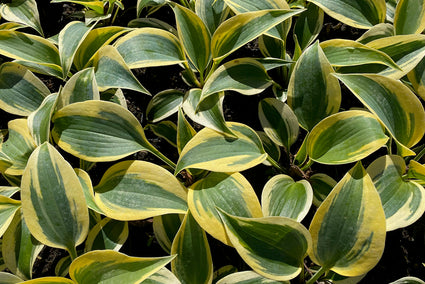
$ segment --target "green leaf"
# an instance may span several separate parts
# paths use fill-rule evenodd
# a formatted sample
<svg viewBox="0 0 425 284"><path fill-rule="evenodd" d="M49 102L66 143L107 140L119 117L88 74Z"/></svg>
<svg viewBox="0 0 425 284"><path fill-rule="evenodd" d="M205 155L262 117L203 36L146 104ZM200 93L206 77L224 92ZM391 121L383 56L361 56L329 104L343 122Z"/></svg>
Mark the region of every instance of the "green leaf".
<svg viewBox="0 0 425 284"><path fill-rule="evenodd" d="M0 144L0 171L7 175L22 175L23 171L26 166L28 159L32 152L36 147L35 141L31 135L28 127L28 123L26 119L16 119L8 122L9 137L6 142Z"/></svg>
<svg viewBox="0 0 425 284"><path fill-rule="evenodd" d="M275 161L279 161L281 156L281 152L280 147L273 142L266 133L261 131L257 131L257 133L261 140L266 153ZM262 162L264 163L263 164L271 166L270 162L266 160Z"/></svg>
<svg viewBox="0 0 425 284"><path fill-rule="evenodd" d="M201 101L205 100L209 96L218 92L231 90L246 95L252 95L259 94L272 84L272 80L268 75L266 70L263 65L254 59L250 58L241 58L227 62L214 71L205 83L205 84L202 90Z"/></svg>
<svg viewBox="0 0 425 284"><path fill-rule="evenodd" d="M325 174L319 173L311 176L309 180L310 184L313 189L313 204L317 207L321 206L320 205L330 193L337 183L334 179L327 175Z"/></svg>
<svg viewBox="0 0 425 284"><path fill-rule="evenodd" d="M39 278L26 281L23 283L30 284L74 284L76 283L71 280L63 277L43 277Z"/></svg>
<svg viewBox="0 0 425 284"><path fill-rule="evenodd" d="M211 129L205 128L196 134L186 145L182 151L174 173L178 173L182 170L188 168L195 168L221 172L235 172L245 170L261 163L268 157L264 150L259 137L251 128L243 124L234 122L228 123L230 130L234 133L237 138L230 138Z"/></svg>
<svg viewBox="0 0 425 284"><path fill-rule="evenodd" d="M132 20L128 23L128 27L131 28L144 28L148 27L153 28L157 28L162 29L171 33L175 35L177 35L177 30L172 26L166 22L155 18L137 18Z"/></svg>
<svg viewBox="0 0 425 284"><path fill-rule="evenodd" d="M115 251L107 250L98 250L89 252L79 257L73 261L70 267L70 278L79 284L89 284L98 283L111 284L116 283L137 284L144 280L159 270L171 261L175 256L158 257L154 258L131 257Z"/></svg>
<svg viewBox="0 0 425 284"><path fill-rule="evenodd" d="M322 28L324 19L324 13L322 9L312 3L310 3L306 6L307 10L300 14L295 23L294 28L294 35L296 35L299 44L301 49L303 50L309 46L317 37L319 33Z"/></svg>
<svg viewBox="0 0 425 284"><path fill-rule="evenodd" d="M99 87L100 91L104 91L110 88L117 88L128 89L136 91L147 94L150 94L141 84L138 80L133 74L121 56L117 49L110 45L106 45L99 50L94 59L93 65L95 66L95 70L96 81Z"/></svg>
<svg viewBox="0 0 425 284"><path fill-rule="evenodd" d="M51 0L50 3L56 3L69 2L77 4L83 5L88 8L93 10L100 14L103 14L104 4L104 2L102 1L90 0L82 0L78 1L70 0Z"/></svg>
<svg viewBox="0 0 425 284"><path fill-rule="evenodd" d="M17 200L12 199L5 196L0 196L0 237L3 236L3 235L8 228L12 221L16 213L20 208L21 206L21 202Z"/></svg>
<svg viewBox="0 0 425 284"><path fill-rule="evenodd" d="M315 4L325 11L328 15L350 26L362 29L368 29L377 24L385 22L386 12L386 5L385 0L355 0L357 1L349 0L307 0Z"/></svg>
<svg viewBox="0 0 425 284"><path fill-rule="evenodd" d="M36 240L31 234L24 220L21 215L21 212L18 212L13 219L13 220L6 231L3 237L2 250L2 255L7 268L14 274L24 279L32 279L32 269L38 255L44 246Z"/></svg>
<svg viewBox="0 0 425 284"><path fill-rule="evenodd" d="M195 220L189 210L186 215L176 236L174 239L171 249L171 253L178 256L171 261L171 266L172 271L183 284L195 283L204 284L212 283L213 275L213 266L211 253L207 238L205 233Z"/></svg>
<svg viewBox="0 0 425 284"><path fill-rule="evenodd" d="M95 201L94 195L94 191L91 179L88 173L81 169L74 169L74 170L78 177L82 187L86 201L87 207L92 210L100 214L104 215L103 211L98 207Z"/></svg>
<svg viewBox="0 0 425 284"><path fill-rule="evenodd" d="M420 34L425 28L425 3L420 0L399 0L396 7L394 21L394 25L396 35L409 34Z"/></svg>
<svg viewBox="0 0 425 284"><path fill-rule="evenodd" d="M289 152L291 146L297 139L299 131L299 127L297 118L292 110L288 105L277 99L271 98L266 98L259 102L258 110L259 119L264 131L273 142L280 146L284 146Z"/></svg>
<svg viewBox="0 0 425 284"><path fill-rule="evenodd" d="M174 164L164 156L149 143L146 138L142 127L137 119L128 110L117 104L111 102L91 100L72 104L63 108L56 113L53 118L54 127L52 131L53 137L58 145L66 151L82 159L93 162L104 161L114 161L139 151L147 150L158 156L174 168Z"/></svg>
<svg viewBox="0 0 425 284"><path fill-rule="evenodd" d="M143 8L150 6L159 6L165 4L166 1L164 0L137 0L137 15L139 16Z"/></svg>
<svg viewBox="0 0 425 284"><path fill-rule="evenodd" d="M425 100L425 56L415 67L415 68L410 71L407 75L408 78L411 83L413 88L418 95L423 99L421 100Z"/></svg>
<svg viewBox="0 0 425 284"><path fill-rule="evenodd" d="M50 137L50 125L51 119L55 106L58 95L56 94L51 94L45 98L43 102L38 109L29 115L28 120L28 127L31 133L31 134L34 139L37 146L49 141Z"/></svg>
<svg viewBox="0 0 425 284"><path fill-rule="evenodd" d="M388 139L383 130L380 124L373 114L365 111L360 111L355 110L337 113L321 121L311 132L308 137L307 144L307 151L311 159L320 163L327 164L345 164L361 160L385 145Z"/></svg>
<svg viewBox="0 0 425 284"><path fill-rule="evenodd" d="M155 124L148 124L146 127L150 129L155 135L162 138L174 147L177 147L177 126L171 121L162 121Z"/></svg>
<svg viewBox="0 0 425 284"><path fill-rule="evenodd" d="M149 121L155 123L161 120L170 116L178 111L178 108L183 104L184 93L178 90L170 89L159 92L150 100L146 109L146 116Z"/></svg>
<svg viewBox="0 0 425 284"><path fill-rule="evenodd" d="M129 234L128 222L124 222L115 220L108 218L104 218L92 228L88 234L87 239L85 243L85 252L96 250L112 250L119 251L127 239Z"/></svg>
<svg viewBox="0 0 425 284"><path fill-rule="evenodd" d="M400 228L406 227L412 224L420 218L425 211L425 189L420 185L413 181L405 181L403 176L406 172L406 165L402 157L394 155L388 155L379 158L372 162L367 169L368 174L370 175L380 196L385 213L386 219L386 227L387 231L391 231Z"/></svg>
<svg viewBox="0 0 425 284"><path fill-rule="evenodd" d="M407 174L407 178L412 178L421 180L425 180L425 166L419 163L414 160L410 160L409 164L409 168Z"/></svg>
<svg viewBox="0 0 425 284"><path fill-rule="evenodd" d="M343 66L351 66L369 64L381 64L399 70L401 70L393 60L388 55L381 51L374 49L355 41L350 40L338 39L332 39L321 43L320 45L327 58L332 66L340 67Z"/></svg>
<svg viewBox="0 0 425 284"><path fill-rule="evenodd" d="M17 192L21 190L20 189L19 187L9 186L0 186L0 195L5 196L10 198L11 197Z"/></svg>
<svg viewBox="0 0 425 284"><path fill-rule="evenodd" d="M66 79L71 68L72 63L77 50L79 46L83 41L89 32L91 28L86 26L83 22L74 21L69 23L60 31L58 41L60 60L63 72L63 79Z"/></svg>
<svg viewBox="0 0 425 284"><path fill-rule="evenodd" d="M20 23L33 28L41 35L43 36L43 33L41 25L36 1L34 0L13 0L8 3L2 4L0 6L0 14L6 21Z"/></svg>
<svg viewBox="0 0 425 284"><path fill-rule="evenodd" d="M67 249L70 253L72 257L76 257L76 246L82 243L85 239L87 235L89 227L89 220L88 211L82 188L77 176L71 166L60 154L54 147L47 142L45 142L34 150L28 161L28 164L22 176L21 193L23 215L26 223L32 235L42 243L52 247Z"/></svg>
<svg viewBox="0 0 425 284"><path fill-rule="evenodd" d="M280 23L302 12L304 10L262 10L264 11L259 11L243 13L232 17L221 24L214 33L211 40L212 50L212 55L215 62L220 61L225 57L237 49L266 32L271 28Z"/></svg>
<svg viewBox="0 0 425 284"><path fill-rule="evenodd" d="M91 65L93 59L98 52L100 48L110 43L117 38L130 30L126 27L114 26L108 26L106 27L102 27L90 30L79 46L75 54L74 59L74 63L77 69L77 70L81 70Z"/></svg>
<svg viewBox="0 0 425 284"><path fill-rule="evenodd" d="M234 137L234 133L230 129L224 118L223 106L224 94L223 92L213 94L209 96L200 104L200 102L202 95L202 89L191 89L186 95L183 102L183 109L190 119L195 122L231 137Z"/></svg>
<svg viewBox="0 0 425 284"><path fill-rule="evenodd" d="M153 229L155 237L159 244L164 250L166 252L170 254L171 250L172 243L180 227L182 221L185 215L179 214L165 214L167 215L153 216Z"/></svg>
<svg viewBox="0 0 425 284"><path fill-rule="evenodd" d="M409 148L419 142L425 133L425 129L418 126L425 124L425 112L421 103L414 93L400 81L379 75L356 74L340 75L335 76L344 83L369 110L376 115L391 135L401 144ZM415 154L411 151L408 149L402 151L404 156Z"/></svg>
<svg viewBox="0 0 425 284"><path fill-rule="evenodd" d="M20 283L24 282L24 280L18 277L13 274L5 272L0 272L0 279L1 283L8 284L13 284Z"/></svg>
<svg viewBox="0 0 425 284"><path fill-rule="evenodd" d="M129 68L140 68L156 66L162 66L178 64L184 62L185 60L183 49L177 37L171 33L157 28L142 28L134 30L121 38L114 44L118 51L124 59Z"/></svg>
<svg viewBox="0 0 425 284"><path fill-rule="evenodd" d="M200 18L192 11L174 3L173 10L175 15L178 34L185 52L189 59L200 73L204 71L211 59L211 36L206 26Z"/></svg>
<svg viewBox="0 0 425 284"><path fill-rule="evenodd" d="M17 59L19 60L14 60L14 62L23 66L29 69L30 71L41 74L55 77L62 80L62 69L59 65L49 64L44 64L32 62L31 61L21 60Z"/></svg>
<svg viewBox="0 0 425 284"><path fill-rule="evenodd" d="M303 128L309 131L320 121L331 114L338 112L341 101L341 92L338 80L331 76L334 71L320 47L318 40L316 43L306 49L298 60L291 76L288 88L288 97L287 102L294 112L297 117L300 124Z"/></svg>
<svg viewBox="0 0 425 284"><path fill-rule="evenodd" d="M39 107L46 96L50 94L49 90L43 82L39 79L30 71L24 67L16 63L11 62L7 62L0 65L0 108L7 112L17 115L27 116Z"/></svg>
<svg viewBox="0 0 425 284"><path fill-rule="evenodd" d="M229 9L223 0L196 0L195 3L195 10L196 14L200 17L207 27L210 33L213 34L217 28L221 23L225 21L229 13Z"/></svg>
<svg viewBox="0 0 425 284"><path fill-rule="evenodd" d="M296 221L285 217L278 217L248 218L232 216L220 210L220 215L225 225L228 236L231 242L241 257L254 271L263 276L274 280L285 281L295 278L302 271L303 261L307 251L311 245L311 238L309 233L305 227Z"/></svg>
<svg viewBox="0 0 425 284"><path fill-rule="evenodd" d="M305 180L301 180L296 182L289 176L281 174L273 177L267 181L262 192L261 199L262 209L264 216L279 216L291 218L299 222L301 222L307 214L312 204L313 196L313 191L309 183Z"/></svg>
<svg viewBox="0 0 425 284"><path fill-rule="evenodd" d="M221 208L230 214L242 217L262 217L261 205L252 186L244 176L239 173L216 173L212 172L206 177L196 182L189 188L188 197L188 205L193 216L200 226L213 237L230 246L232 245L226 233L224 225L216 208Z"/></svg>
<svg viewBox="0 0 425 284"><path fill-rule="evenodd" d="M177 133L177 140L176 144L179 154L180 154L182 150L187 143L194 136L195 136L196 132L190 124L186 119L181 108L179 108L178 112Z"/></svg>
<svg viewBox="0 0 425 284"><path fill-rule="evenodd" d="M241 271L243 272L239 272L233 273L221 279L216 283L219 284L290 284L289 280L284 282L281 281L277 281L270 279L264 277L253 271Z"/></svg>
<svg viewBox="0 0 425 284"><path fill-rule="evenodd" d="M172 284L181 284L181 283L171 271L170 272L166 267L162 268L157 272L148 277L148 278L140 283L141 284L165 284L163 283Z"/></svg>
<svg viewBox="0 0 425 284"><path fill-rule="evenodd" d="M309 253L310 258L326 270L330 269L343 276L358 276L366 273L376 265L381 257L385 246L385 214L378 194L371 179L359 162L345 175L319 207L312 221L309 229L313 240L313 245Z"/></svg>
<svg viewBox="0 0 425 284"><path fill-rule="evenodd" d="M124 161L116 164L107 170L98 185L94 187L96 203L106 216L118 220L139 220L165 214L176 213L185 213L187 209L187 204L186 200L187 196L186 190L173 175L163 168L152 163L141 161Z"/></svg>
<svg viewBox="0 0 425 284"><path fill-rule="evenodd" d="M389 23L381 23L374 26L365 32L361 37L357 39L357 42L359 42L363 44L366 44L374 40L387 37L394 36L395 34L393 25Z"/></svg>

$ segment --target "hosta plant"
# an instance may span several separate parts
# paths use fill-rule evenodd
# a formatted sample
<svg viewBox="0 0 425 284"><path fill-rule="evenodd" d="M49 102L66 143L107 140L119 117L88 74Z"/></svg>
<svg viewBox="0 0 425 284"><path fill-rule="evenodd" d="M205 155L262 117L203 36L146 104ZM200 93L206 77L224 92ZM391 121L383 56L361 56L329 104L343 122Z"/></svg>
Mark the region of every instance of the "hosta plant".
<svg viewBox="0 0 425 284"><path fill-rule="evenodd" d="M357 283L376 267L384 252L387 232L400 230L418 221L425 211L424 123L425 73L425 3L412 0L386 1L311 0L307 1L266 0L116 1L51 1L51 5L71 5L84 12L85 21L71 20L53 34L45 34L36 1L1 1L0 50L0 107L5 118L0 133L0 171L3 177L0 189L1 266L0 283L309 283L328 281L335 283ZM150 243L157 244L158 252L148 256L133 251L127 246L129 238L141 238L131 227L141 222L150 224ZM49 248L64 252L51 274L38 275L33 267L44 260L39 254ZM357 32L355 37L339 38L321 32L326 19ZM222 265L215 251L229 252L230 265ZM418 277L406 276L391 283L423 283ZM152 92L147 76L163 70ZM171 87L162 82L173 75L179 83ZM236 112L244 112L248 120L239 120ZM236 97L238 108L228 102ZM137 107L137 101L147 102Z"/></svg>

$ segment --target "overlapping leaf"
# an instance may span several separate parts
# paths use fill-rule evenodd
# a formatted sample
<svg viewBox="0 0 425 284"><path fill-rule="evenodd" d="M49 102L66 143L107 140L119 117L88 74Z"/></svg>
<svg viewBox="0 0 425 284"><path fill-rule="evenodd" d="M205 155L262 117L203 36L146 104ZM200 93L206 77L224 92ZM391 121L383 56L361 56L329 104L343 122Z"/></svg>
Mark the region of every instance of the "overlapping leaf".
<svg viewBox="0 0 425 284"><path fill-rule="evenodd" d="M314 4L311 3L307 5L307 10L300 14L295 24L294 29L294 33L301 49L303 50L309 46L317 37L322 27L324 19L324 14L323 10Z"/></svg>
<svg viewBox="0 0 425 284"><path fill-rule="evenodd" d="M12 221L16 213L20 208L21 206L21 202L17 200L15 200L5 196L0 196L0 236L4 236L3 235L8 228Z"/></svg>
<svg viewBox="0 0 425 284"><path fill-rule="evenodd" d="M34 0L24 0L26 1L18 0L13 0L0 5L0 15L6 20L10 22L22 23L27 26L34 28L39 34L43 36L43 33L41 25L36 1Z"/></svg>
<svg viewBox="0 0 425 284"><path fill-rule="evenodd" d="M119 221L108 218L104 218L92 228L88 234L87 239L85 243L85 251L100 250L112 250L119 251L127 239L129 234L128 223L126 222Z"/></svg>
<svg viewBox="0 0 425 284"><path fill-rule="evenodd" d="M170 89L162 91L157 94L150 100L146 109L146 115L148 120L154 123L159 121L177 112L179 107L183 104L184 93L178 90Z"/></svg>
<svg viewBox="0 0 425 284"><path fill-rule="evenodd" d="M58 95L56 94L52 94L47 96L42 103L38 109L29 115L28 120L28 127L30 131L32 136L34 139L37 146L49 141L50 137L50 127L51 117L53 113Z"/></svg>
<svg viewBox="0 0 425 284"><path fill-rule="evenodd" d="M407 34L418 34L422 32L425 28L425 3L420 0L399 0L396 7L394 21L394 26L396 35Z"/></svg>
<svg viewBox="0 0 425 284"><path fill-rule="evenodd" d="M210 33L213 34L219 25L224 21L225 21L227 16L229 12L229 9L223 0L199 0L195 2L195 10L196 14L200 17L207 27Z"/></svg>

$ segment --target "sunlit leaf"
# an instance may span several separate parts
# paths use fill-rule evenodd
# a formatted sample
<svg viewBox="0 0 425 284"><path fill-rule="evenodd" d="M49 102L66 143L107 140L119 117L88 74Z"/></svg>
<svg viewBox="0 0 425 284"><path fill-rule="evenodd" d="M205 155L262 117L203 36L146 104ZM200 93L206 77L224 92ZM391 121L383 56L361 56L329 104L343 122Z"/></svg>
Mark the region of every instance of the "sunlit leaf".
<svg viewBox="0 0 425 284"><path fill-rule="evenodd" d="M12 0L0 5L0 15L6 20L10 22L14 22L21 23L27 26L34 28L39 34L43 36L42 28L40 23L40 19L37 7L37 4L35 0Z"/></svg>
<svg viewBox="0 0 425 284"><path fill-rule="evenodd" d="M50 138L50 127L51 117L54 111L54 109L58 95L56 94L52 94L47 96L42 103L38 109L29 115L28 120L28 127L31 133L31 134L35 141L36 145L40 145L45 142L48 142Z"/></svg>
<svg viewBox="0 0 425 284"><path fill-rule="evenodd" d="M394 26L396 35L407 34L418 34L422 32L425 28L425 3L421 0L399 0L396 7L394 21Z"/></svg>
<svg viewBox="0 0 425 284"><path fill-rule="evenodd" d="M127 239L129 234L128 223L126 222L119 221L108 218L104 218L92 228L88 234L87 239L85 243L85 250L86 252L94 250L112 250L119 251Z"/></svg>

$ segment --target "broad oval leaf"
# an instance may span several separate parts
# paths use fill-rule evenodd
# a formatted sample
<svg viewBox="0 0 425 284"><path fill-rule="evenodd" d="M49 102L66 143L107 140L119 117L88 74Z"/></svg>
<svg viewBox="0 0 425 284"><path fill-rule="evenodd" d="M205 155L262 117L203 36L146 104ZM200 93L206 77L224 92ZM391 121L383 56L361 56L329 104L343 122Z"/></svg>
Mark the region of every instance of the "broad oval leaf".
<svg viewBox="0 0 425 284"><path fill-rule="evenodd" d="M115 220L108 218L104 218L93 227L88 234L87 239L85 243L85 252L96 250L112 250L119 251L127 239L129 234L128 222L124 222Z"/></svg>
<svg viewBox="0 0 425 284"><path fill-rule="evenodd" d="M89 252L75 259L72 263L70 267L69 273L72 280L79 284L91 284L96 283L111 284L116 283L137 284L139 283L158 271L172 260L175 256L170 256L153 258L131 257L115 251L107 250L98 250Z"/></svg>
<svg viewBox="0 0 425 284"><path fill-rule="evenodd" d="M317 207L321 206L320 205L326 198L335 186L337 183L333 178L325 174L320 173L312 175L309 179L309 181L313 190L313 204Z"/></svg>
<svg viewBox="0 0 425 284"><path fill-rule="evenodd" d="M401 156L391 155L387 155L379 158L372 162L367 169L368 174L370 175L380 196L385 213L386 219L386 228L388 232L399 228L406 227L419 219L425 211L425 189L420 185L413 181L405 181L403 177L406 171L406 164Z"/></svg>
<svg viewBox="0 0 425 284"><path fill-rule="evenodd" d="M139 220L170 213L185 213L187 209L187 204L186 200L187 196L186 190L174 176L162 167L148 162L140 161L124 161L114 165L106 171L98 185L94 187L96 203L106 216L118 220Z"/></svg>
<svg viewBox="0 0 425 284"><path fill-rule="evenodd" d="M366 273L374 267L382 256L385 244L386 229L385 224L385 214L379 196L371 179L359 161L337 184L318 209L312 221L309 229L313 240L313 245L308 254L314 262L320 265L326 270L330 269L343 276L358 276Z"/></svg>
<svg viewBox="0 0 425 284"><path fill-rule="evenodd" d="M263 216L260 203L252 186L244 176L239 173L216 173L212 172L206 177L196 182L189 188L188 197L188 205L194 218L203 229L213 237L230 246L232 245L226 233L224 225L216 208L220 208L233 215L243 217L258 218Z"/></svg>
<svg viewBox="0 0 425 284"><path fill-rule="evenodd" d="M227 62L214 71L205 83L205 84L202 90L201 102L209 96L215 93L232 90L245 95L252 95L259 94L272 84L272 80L268 75L266 70L263 65L254 59L250 58L240 58L242 59L237 59Z"/></svg>
<svg viewBox="0 0 425 284"><path fill-rule="evenodd" d="M169 32L161 29L153 28L141 28L135 30L120 38L114 45L130 69L157 66L163 66L181 63L185 61L184 53L181 44L176 36Z"/></svg>
<svg viewBox="0 0 425 284"><path fill-rule="evenodd" d="M342 81L370 111L376 115L386 128L397 141L409 148L419 142L425 133L425 129L418 126L425 124L425 111L420 101L412 91L401 82L381 75L353 74L343 75L339 74L335 76Z"/></svg>
<svg viewBox="0 0 425 284"><path fill-rule="evenodd" d="M34 0L13 0L0 5L0 15L6 20L10 22L22 23L27 26L34 28L39 34L43 36L42 28L40 23L40 19L37 7L37 2Z"/></svg>
<svg viewBox="0 0 425 284"><path fill-rule="evenodd" d="M176 167L175 174L186 168L196 168L219 172L235 172L245 170L261 163L268 157L264 150L260 139L256 133L250 128L244 124L233 122L229 122L228 124L231 131L235 134L236 138L231 138L211 129L205 128L196 134L186 145L182 151Z"/></svg>
<svg viewBox="0 0 425 284"><path fill-rule="evenodd" d="M146 116L149 121L155 123L163 119L168 117L177 112L179 108L183 103L184 93L178 90L171 89L162 91L157 94L150 100L146 109Z"/></svg>
<svg viewBox="0 0 425 284"><path fill-rule="evenodd" d="M315 126L308 137L307 144L307 151L311 159L320 163L327 164L344 164L360 160L384 146L389 138L385 135L382 127L374 115L368 112L353 110L338 113L328 117Z"/></svg>
<svg viewBox="0 0 425 284"><path fill-rule="evenodd" d="M288 281L278 281L267 278L264 277L253 271L244 271L240 272L236 272L226 276L218 281L217 284L290 284L290 282Z"/></svg>
<svg viewBox="0 0 425 284"><path fill-rule="evenodd" d="M229 13L229 9L223 0L196 0L195 3L195 10L196 14L200 17L207 27L210 33L213 34L219 25L225 20Z"/></svg>
<svg viewBox="0 0 425 284"><path fill-rule="evenodd" d="M55 107L58 95L56 94L52 94L47 96L42 103L39 108L28 116L28 127L31 133L31 134L35 141L36 145L40 145L45 142L48 142L50 138L50 130L51 118L53 114Z"/></svg>
<svg viewBox="0 0 425 284"><path fill-rule="evenodd" d="M16 63L11 62L7 62L0 65L0 108L7 112L17 115L27 116L38 108L41 104L43 100L50 92L46 85L30 71L24 67Z"/></svg>
<svg viewBox="0 0 425 284"><path fill-rule="evenodd" d="M180 228L172 244L171 253L177 255L171 262L171 269L172 271L182 283L191 283L208 284L212 283L213 277L213 266L211 253L206 234L198 224L189 210L183 220Z"/></svg>
<svg viewBox="0 0 425 284"><path fill-rule="evenodd" d="M425 28L425 3L421 0L399 0L396 7L394 21L394 25L396 35L407 34L420 34Z"/></svg>
<svg viewBox="0 0 425 284"><path fill-rule="evenodd" d="M363 44L366 44L374 40L382 38L394 36L395 34L393 25L389 23L381 23L374 26L365 32L362 36L357 39L357 42L359 42Z"/></svg>
<svg viewBox="0 0 425 284"><path fill-rule="evenodd" d="M261 35L276 25L302 12L304 10L284 10L279 9L277 10L264 10L239 14L232 17L221 24L214 33L211 40L212 50L212 54L214 61L220 61L225 57L240 47Z"/></svg>
<svg viewBox="0 0 425 284"><path fill-rule="evenodd" d="M313 201L313 191L309 183L305 180L301 180L296 182L289 176L281 174L273 177L266 183L262 192L261 199L262 209L264 216L279 216L291 218L299 222L301 222L308 213Z"/></svg>
<svg viewBox="0 0 425 284"><path fill-rule="evenodd" d="M311 236L305 227L298 222L289 218L276 216L259 218L248 218L232 216L220 210L220 215L225 225L228 236L231 242L241 257L254 271L263 276L274 280L285 281L295 278L302 270L303 260L308 250L311 246Z"/></svg>
<svg viewBox="0 0 425 284"><path fill-rule="evenodd" d="M386 5L385 0L312 0L308 0L323 9L328 15L350 26L362 29L368 29L377 24L385 22L386 14Z"/></svg>
<svg viewBox="0 0 425 284"><path fill-rule="evenodd" d="M0 237L3 236L3 235L8 228L12 221L17 211L20 209L21 205L21 201L15 200L5 196L0 196Z"/></svg>
<svg viewBox="0 0 425 284"><path fill-rule="evenodd" d="M331 114L338 112L341 101L341 92L338 80L331 75L334 71L320 47L318 40L317 42L305 50L302 54L295 66L289 82L287 103L292 109L297 117L299 122L302 127L309 131L320 121Z"/></svg>
<svg viewBox="0 0 425 284"><path fill-rule="evenodd" d="M22 210L25 221L32 235L42 243L53 247L67 249L74 258L76 255L76 246L82 243L85 239L87 235L89 227L89 218L88 211L82 188L77 176L71 166L60 154L54 147L47 142L45 142L34 150L28 161L28 164L23 173L21 187Z"/></svg>
<svg viewBox="0 0 425 284"><path fill-rule="evenodd" d="M298 136L299 130L299 126L298 121L296 116L292 110L288 105L281 101L277 99L271 98L267 98L260 101L259 105L259 109L258 113L260 121L264 131L271 140L275 143L280 146L284 146L288 151L291 145L295 142Z"/></svg>

